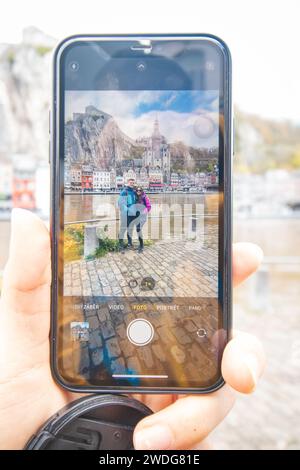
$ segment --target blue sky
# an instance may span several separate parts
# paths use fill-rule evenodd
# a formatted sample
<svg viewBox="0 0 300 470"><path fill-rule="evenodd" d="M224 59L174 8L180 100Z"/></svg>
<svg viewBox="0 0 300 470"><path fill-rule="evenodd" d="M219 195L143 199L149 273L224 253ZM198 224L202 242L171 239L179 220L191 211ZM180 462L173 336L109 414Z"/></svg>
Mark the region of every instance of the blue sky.
<svg viewBox="0 0 300 470"><path fill-rule="evenodd" d="M213 90L206 90L154 91L145 90L131 91L112 90L100 91L66 91L66 121L72 119L73 113L83 113L88 105L92 105L101 110L111 115L125 134L134 139L152 134L154 121L158 117L160 130L169 142L181 141L188 145L196 147L214 147L218 145L218 109L219 105L218 92ZM206 131L213 121L213 129L208 135ZM200 137L202 129L204 134Z"/></svg>
<svg viewBox="0 0 300 470"><path fill-rule="evenodd" d="M218 97L218 93L213 91L193 91L187 90L185 91L170 91L160 92L159 96L155 95L152 101L139 101L133 114L137 117L145 113L156 110L159 111L163 111L167 110L182 113L192 113L200 107L209 111L217 111L216 106L216 100Z"/></svg>

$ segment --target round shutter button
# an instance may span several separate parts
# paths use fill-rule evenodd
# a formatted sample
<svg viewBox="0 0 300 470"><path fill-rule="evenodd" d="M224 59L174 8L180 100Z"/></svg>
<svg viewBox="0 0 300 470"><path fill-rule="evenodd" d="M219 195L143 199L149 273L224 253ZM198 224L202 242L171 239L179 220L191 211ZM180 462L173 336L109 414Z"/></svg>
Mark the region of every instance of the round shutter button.
<svg viewBox="0 0 300 470"><path fill-rule="evenodd" d="M135 319L128 324L127 331L127 337L131 343L137 346L142 346L146 345L151 342L154 336L154 330L152 324L148 320L142 319Z"/></svg>

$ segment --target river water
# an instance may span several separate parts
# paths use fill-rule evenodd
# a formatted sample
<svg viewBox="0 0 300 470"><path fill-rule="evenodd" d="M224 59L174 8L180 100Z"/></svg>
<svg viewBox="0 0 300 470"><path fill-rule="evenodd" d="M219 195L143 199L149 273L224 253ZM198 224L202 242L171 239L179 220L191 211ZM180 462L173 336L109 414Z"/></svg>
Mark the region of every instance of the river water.
<svg viewBox="0 0 300 470"><path fill-rule="evenodd" d="M210 243L217 244L218 204L218 193L211 194L160 193L148 195L151 203L151 211L147 216L145 225L143 225L143 238L153 240L185 239L196 238L204 240L202 236ZM97 220L99 224L99 229L106 227L106 233L111 239L115 239L119 237L120 229L120 215L118 207L118 194L99 195L77 194L69 194L65 196L65 222L70 223L85 221Z"/></svg>
<svg viewBox="0 0 300 470"><path fill-rule="evenodd" d="M116 194L80 195L73 194L71 195L65 195L65 221L70 222L93 219L96 219L100 217L109 218L110 216L109 209L113 212L117 205L118 195ZM151 213L156 213L162 209L163 205L170 206L178 206L182 208L185 206L193 206L197 204L203 205L204 211L206 213L217 213L218 203L218 194L193 194L179 193L173 194L160 193L158 194L150 194L149 197L152 207Z"/></svg>
<svg viewBox="0 0 300 470"><path fill-rule="evenodd" d="M245 241L251 241L259 244L267 257L300 257L300 218L256 218L240 219L237 214L234 218L234 240ZM117 195L68 195L65 200L66 214L66 222L72 222L79 220L84 220L98 218L108 218L109 214L103 214L102 208L105 204L116 206ZM177 204L181 205L188 204L203 204L205 213L216 214L218 203L216 194L207 194L203 195L195 194L151 194L150 197L153 208L159 209L162 204ZM0 271L2 270L7 259L10 230L10 225L9 221L0 221Z"/></svg>

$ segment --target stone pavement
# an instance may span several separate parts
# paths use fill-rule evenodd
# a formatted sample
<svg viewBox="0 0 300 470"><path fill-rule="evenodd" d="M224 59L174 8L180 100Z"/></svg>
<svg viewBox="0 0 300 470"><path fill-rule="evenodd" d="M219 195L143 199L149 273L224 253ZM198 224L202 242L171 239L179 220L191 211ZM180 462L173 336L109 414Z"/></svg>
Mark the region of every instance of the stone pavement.
<svg viewBox="0 0 300 470"><path fill-rule="evenodd" d="M118 252L108 253L99 259L75 261L66 265L64 275L64 323L66 330L64 338L70 338L70 322L89 322L89 342L72 341L67 349L69 353L64 354L64 368L69 368L92 383L106 379L112 375L126 373L135 374L166 375L170 377L180 376L181 383L191 387L190 379L199 382L216 375L219 364L215 336L218 326L217 276L218 264L217 240L217 228L215 224L208 224L205 228L205 241L174 239L155 242L149 246L145 246L143 254L134 249L126 249L124 254ZM150 344L142 347L133 346L128 339L126 330L130 322L138 317L148 320L154 328L154 336ZM150 277L154 284L150 290L143 289L143 280ZM199 331L203 332L203 336L199 335Z"/></svg>
<svg viewBox="0 0 300 470"><path fill-rule="evenodd" d="M69 296L156 296L195 297L199 296L208 297L215 297L217 293L217 251L214 243L215 235L211 235L211 239L206 241L203 246L197 241L176 240L155 242L151 245L144 248L144 252L140 254L135 250L126 249L124 254L118 252L108 253L104 257L93 260L84 260L69 263L65 265L64 278L64 295ZM153 290L147 292L142 291L141 284L142 280L150 276L154 279L155 285Z"/></svg>
<svg viewBox="0 0 300 470"><path fill-rule="evenodd" d="M197 241L173 240L156 242L150 246L146 246L143 253L139 254L136 250L125 250L125 253L109 253L102 258L69 263L65 266L64 285L65 301L64 316L66 332L64 338L70 337L70 321L85 321L89 323L90 337L88 343L73 342L69 349L70 354L65 354L64 363L66 368L76 369L76 373L91 381L97 381L113 374L136 373L174 376L180 376L183 384L192 378L199 382L217 374L218 354L214 338L218 325L217 276L217 258L215 229L212 225L210 235L203 246ZM128 340L126 330L129 323L136 318L147 319L154 326L154 337L150 344L142 347L135 347ZM141 283L144 278L151 276L155 283L152 290L144 290ZM199 329L204 331L203 338L198 335ZM79 306L74 313L74 305Z"/></svg>
<svg viewBox="0 0 300 470"><path fill-rule="evenodd" d="M78 380L85 378L92 383L106 379L114 374L121 374L166 375L170 377L180 377L182 384L187 386L188 379L195 380L198 384L209 377L214 377L217 372L217 358L218 352L214 335L218 324L217 318L218 304L217 299L206 298L200 299L191 299L189 305L185 305L185 299L173 299L170 303L166 302L162 303L153 298L148 298L142 311L135 307L142 306L133 299L126 303L122 299L119 303L108 298L104 303L103 298L84 298L84 304L76 303L80 308L74 313L74 300L80 302L80 298L70 298L65 298L65 306L64 310L65 326L64 338L66 345L63 361L65 369L70 369L73 373L78 374ZM142 318L148 320L154 328L154 337L150 343L141 347L135 346L128 340L126 331L130 321ZM70 321L83 321L89 323L89 341L72 341L70 334ZM143 385L153 385L153 381L144 380ZM199 330L203 332L202 337L198 335Z"/></svg>

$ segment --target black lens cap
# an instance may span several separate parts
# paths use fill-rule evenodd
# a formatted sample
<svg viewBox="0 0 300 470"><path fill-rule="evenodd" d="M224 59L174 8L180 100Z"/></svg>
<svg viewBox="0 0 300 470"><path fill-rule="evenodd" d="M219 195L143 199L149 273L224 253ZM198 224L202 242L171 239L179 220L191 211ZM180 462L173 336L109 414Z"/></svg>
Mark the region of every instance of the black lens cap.
<svg viewBox="0 0 300 470"><path fill-rule="evenodd" d="M146 416L150 415L152 411L142 403L132 398L120 395L90 395L72 402L62 409L48 420L29 441L24 450L129 450L133 449L133 431L137 423Z"/></svg>

